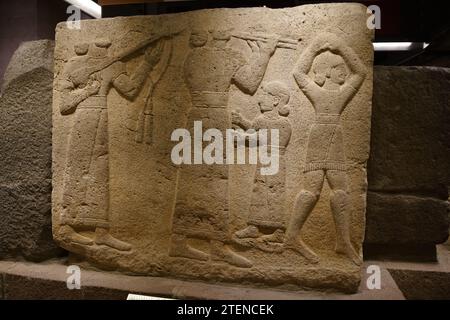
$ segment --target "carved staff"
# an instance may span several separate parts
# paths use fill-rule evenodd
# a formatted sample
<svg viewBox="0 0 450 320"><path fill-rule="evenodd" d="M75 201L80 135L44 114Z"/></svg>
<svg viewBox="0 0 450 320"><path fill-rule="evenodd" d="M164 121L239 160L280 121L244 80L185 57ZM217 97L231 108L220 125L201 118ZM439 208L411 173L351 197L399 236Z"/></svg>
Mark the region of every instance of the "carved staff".
<svg viewBox="0 0 450 320"><path fill-rule="evenodd" d="M72 82L78 84L87 83L91 75L104 69L116 62L121 60L144 48L157 41L164 38L169 38L183 31L184 30L180 30L175 32L166 32L155 35L137 45L137 46L127 49L115 56L110 58L106 58L106 59L95 66L85 68L81 68L72 72L72 73L69 77Z"/></svg>
<svg viewBox="0 0 450 320"><path fill-rule="evenodd" d="M138 143L142 143L145 136L145 143L149 145L153 144L153 125L154 121L153 108L153 92L155 87L166 71L172 56L172 50L173 46L171 41L169 39L168 44L169 54L165 55L165 59L163 59L162 66L159 71L153 79L151 74L150 77L150 82L149 89L146 95L145 103L144 108L140 115L138 119L136 131L136 136L135 141ZM165 42L165 47L167 44Z"/></svg>
<svg viewBox="0 0 450 320"><path fill-rule="evenodd" d="M271 37L268 37L264 35L254 35L247 33L239 33L237 34L233 34L232 36L236 38L244 40L259 41L266 42L271 38L276 38L275 36ZM279 38L278 40L277 47L286 49L297 50L298 43L299 41L293 39L287 38Z"/></svg>

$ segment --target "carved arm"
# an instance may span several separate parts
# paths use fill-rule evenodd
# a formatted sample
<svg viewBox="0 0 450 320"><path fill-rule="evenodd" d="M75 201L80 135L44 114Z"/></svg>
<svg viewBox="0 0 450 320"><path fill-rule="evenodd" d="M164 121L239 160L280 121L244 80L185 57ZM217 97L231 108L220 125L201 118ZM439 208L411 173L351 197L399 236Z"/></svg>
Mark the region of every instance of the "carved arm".
<svg viewBox="0 0 450 320"><path fill-rule="evenodd" d="M137 96L149 74L152 70L159 62L163 51L163 42L159 41L156 47L147 49L145 54L145 58L140 64L133 75L131 77L124 73L120 74L113 82L114 87L116 88L118 92L125 96L127 99L132 100Z"/></svg>
<svg viewBox="0 0 450 320"><path fill-rule="evenodd" d="M237 71L233 79L236 85L244 92L253 95L257 90L265 74L269 61L275 50L278 42L278 39L272 39L265 42L257 41L256 43L253 41L246 41L252 50L252 53L248 60L249 62Z"/></svg>

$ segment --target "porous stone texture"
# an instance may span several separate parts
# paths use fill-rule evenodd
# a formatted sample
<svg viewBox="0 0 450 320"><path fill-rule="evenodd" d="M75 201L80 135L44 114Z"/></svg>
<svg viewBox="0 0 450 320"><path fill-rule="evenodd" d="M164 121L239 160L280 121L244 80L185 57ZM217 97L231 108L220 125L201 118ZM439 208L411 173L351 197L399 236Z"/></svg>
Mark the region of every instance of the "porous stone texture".
<svg viewBox="0 0 450 320"><path fill-rule="evenodd" d="M11 62L7 77L6 86L0 99L0 133L1 137L0 148L0 223L0 258L19 256L35 261L44 260L55 256L62 251L52 239L51 224L51 150L52 140L51 136L52 94L53 68L52 63L38 63L33 69L31 60L51 62L53 58L50 48L52 44L48 41L39 41L23 44L18 50Z"/></svg>
<svg viewBox="0 0 450 320"><path fill-rule="evenodd" d="M70 30L63 24L58 25L56 38L53 122L53 235L62 247L100 268L130 273L293 289L308 288L356 292L360 280L361 248L365 229L366 183L366 164L369 154L373 50L371 42L374 31L367 29L367 8L358 4L327 4L281 9L256 8L204 10L178 14L81 21L81 30ZM182 138L171 138L175 130L183 128L195 138L194 121L201 121L203 132L210 128L215 143L230 128L255 129L260 134L266 129L278 129L279 142L272 138L268 150L279 159L278 168L270 175L263 174L264 162L242 165L220 164L221 149L214 143L201 143L196 146L214 149L215 165L181 163L171 156L180 145ZM181 152L186 159L198 148Z"/></svg>
<svg viewBox="0 0 450 320"><path fill-rule="evenodd" d="M450 69L429 67L376 67L374 75L374 101L372 121L371 155L369 160L368 169L369 192L368 197L366 244L385 245L387 249L393 245L402 244L411 248L415 246L419 249L425 246L433 248L435 244L445 242L448 236L449 221L448 200L448 187L450 183L450 96Z"/></svg>
<svg viewBox="0 0 450 320"><path fill-rule="evenodd" d="M407 300L450 300L450 273L438 272L430 272L407 270L389 270L389 271Z"/></svg>
<svg viewBox="0 0 450 320"><path fill-rule="evenodd" d="M426 244L430 243L437 244L445 242L448 236L448 202L443 200L427 197L413 196L397 194L382 194L374 192L368 192L368 202L370 206L367 220L369 232L367 234L365 241L369 243L377 243L381 238L385 243L402 244Z"/></svg>

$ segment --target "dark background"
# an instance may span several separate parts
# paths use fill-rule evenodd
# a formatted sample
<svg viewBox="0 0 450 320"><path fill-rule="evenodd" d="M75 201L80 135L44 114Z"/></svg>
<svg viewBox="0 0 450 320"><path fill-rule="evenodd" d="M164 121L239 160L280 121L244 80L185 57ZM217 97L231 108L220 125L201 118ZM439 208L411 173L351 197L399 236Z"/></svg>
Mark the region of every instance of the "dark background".
<svg viewBox="0 0 450 320"><path fill-rule="evenodd" d="M69 15L66 11L69 4L62 0L16 0L12 1L6 0L0 0L0 84L1 84L5 70L12 55L19 46L21 42L42 39L55 39L55 28L57 23L68 19ZM82 19L91 18L83 14Z"/></svg>
<svg viewBox="0 0 450 320"><path fill-rule="evenodd" d="M241 1L231 0L200 0L191 1L103 6L103 17L171 13L207 8L265 6L273 8L290 7L305 4L331 2L359 2L368 6L374 4L381 8L381 16L382 30L377 30L375 42L389 41L427 42L432 44L424 51L395 52L377 52L375 56L375 64L382 65L429 65L450 67L450 1L403 0L317 1L285 0L245 0ZM65 12L69 4L62 0L18 0L12 1L0 0L0 80L11 56L22 41L42 39L54 39L54 30L57 23L66 20L69 15ZM83 19L91 18L83 14Z"/></svg>
<svg viewBox="0 0 450 320"><path fill-rule="evenodd" d="M341 1L337 0L327 1L277 0L200 0L195 1L137 4L103 7L103 17L110 17L128 15L136 15L172 13L207 8L266 6L272 8L279 8L296 6L304 4L335 2L353 2L362 3L367 6L378 5L381 10L381 29L376 31L376 42L394 41L421 42L432 43L425 52L377 52L375 56L375 64L382 65L429 65L450 67L450 0L379 0Z"/></svg>

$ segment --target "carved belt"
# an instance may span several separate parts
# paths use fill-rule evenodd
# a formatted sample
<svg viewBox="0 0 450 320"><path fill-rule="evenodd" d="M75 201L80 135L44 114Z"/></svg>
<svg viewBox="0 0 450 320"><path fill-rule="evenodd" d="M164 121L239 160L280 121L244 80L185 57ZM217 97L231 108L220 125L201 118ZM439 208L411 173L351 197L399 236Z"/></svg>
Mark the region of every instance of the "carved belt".
<svg viewBox="0 0 450 320"><path fill-rule="evenodd" d="M316 115L316 123L319 124L331 124L338 125L340 122L340 115L338 114L326 114L320 113Z"/></svg>
<svg viewBox="0 0 450 320"><path fill-rule="evenodd" d="M203 108L209 107L218 108L226 108L228 103L228 92L219 92L199 91L195 91L191 93L192 101L193 106Z"/></svg>
<svg viewBox="0 0 450 320"><path fill-rule="evenodd" d="M268 153L272 154L273 151L275 151L275 149L278 149L278 154L283 155L284 155L286 151L286 147L284 146L268 145L265 146Z"/></svg>
<svg viewBox="0 0 450 320"><path fill-rule="evenodd" d="M276 149L281 150L285 150L286 148L285 146L269 145L265 145L262 147L265 147L269 150L272 150ZM259 146L261 147L263 146Z"/></svg>
<svg viewBox="0 0 450 320"><path fill-rule="evenodd" d="M105 96L92 96L82 101L78 106L78 108L93 109L106 109L107 107L107 97Z"/></svg>
<svg viewBox="0 0 450 320"><path fill-rule="evenodd" d="M284 146L271 146L271 150L270 148L271 151L275 149L273 148L278 148L278 151L279 155L284 155L286 152L286 147Z"/></svg>

